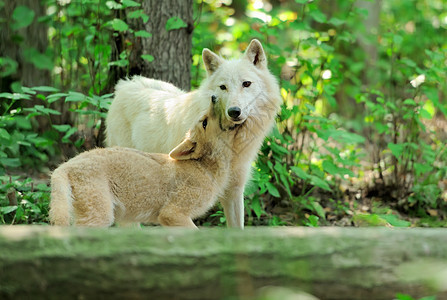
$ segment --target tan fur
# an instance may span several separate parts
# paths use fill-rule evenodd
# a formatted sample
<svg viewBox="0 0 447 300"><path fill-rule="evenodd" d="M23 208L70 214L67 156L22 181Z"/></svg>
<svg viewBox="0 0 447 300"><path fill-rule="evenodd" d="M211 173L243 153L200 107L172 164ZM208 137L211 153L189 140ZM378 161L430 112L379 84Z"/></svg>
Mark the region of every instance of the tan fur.
<svg viewBox="0 0 447 300"><path fill-rule="evenodd" d="M206 116L208 124L203 129L203 117L188 133L183 142L168 154L151 154L132 149L119 147L93 150L81 154L63 164L54 171L51 180L52 190L50 208L50 221L55 225L101 226L106 227L116 223L158 223L165 226L177 226L196 227L192 220L204 214L215 202L227 183L232 152L231 146L236 131L222 131L219 126L218 118L211 117L211 113Z"/></svg>
<svg viewBox="0 0 447 300"><path fill-rule="evenodd" d="M107 117L107 146L121 146L135 148L142 151L167 153L179 143L195 118L207 109L211 95L215 95L220 99L216 106L216 112L224 129L236 127L237 134L233 146L234 155L231 162L230 181L219 200L224 208L228 226L244 228L244 206L243 195L244 187L249 177L251 166L266 135L273 125L281 102L280 89L275 77L268 70L266 57L260 42L253 39L242 58L234 60L225 60L207 49L203 50L202 56L208 75L197 91L186 93L168 83L135 75L131 80L122 80L117 84L114 98ZM236 119L231 118L228 112L230 107L239 107L241 111L240 118ZM243 81L251 81L250 87L243 87ZM220 89L223 84L227 89Z"/></svg>

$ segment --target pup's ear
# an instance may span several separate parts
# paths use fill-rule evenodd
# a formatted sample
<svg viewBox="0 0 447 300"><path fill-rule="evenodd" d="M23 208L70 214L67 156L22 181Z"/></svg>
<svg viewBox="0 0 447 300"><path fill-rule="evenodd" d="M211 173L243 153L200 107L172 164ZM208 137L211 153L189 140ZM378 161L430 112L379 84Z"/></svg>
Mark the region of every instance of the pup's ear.
<svg viewBox="0 0 447 300"><path fill-rule="evenodd" d="M187 138L170 152L169 155L172 158L178 160L187 160L191 159L196 149L196 143Z"/></svg>
<svg viewBox="0 0 447 300"><path fill-rule="evenodd" d="M266 68L267 66L267 60L263 48L261 44L257 39L253 39L247 48L245 52L245 57L257 67L260 68Z"/></svg>
<svg viewBox="0 0 447 300"><path fill-rule="evenodd" d="M205 48L202 53L202 57L208 76L211 76L217 69L222 63L223 61L220 57L211 51L209 49Z"/></svg>

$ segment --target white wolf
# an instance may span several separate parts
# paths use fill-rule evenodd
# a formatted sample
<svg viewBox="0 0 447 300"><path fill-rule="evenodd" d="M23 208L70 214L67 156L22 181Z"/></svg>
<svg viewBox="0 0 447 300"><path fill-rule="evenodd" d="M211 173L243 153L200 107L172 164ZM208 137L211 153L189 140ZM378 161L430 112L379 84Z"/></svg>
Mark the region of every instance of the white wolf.
<svg viewBox="0 0 447 300"><path fill-rule="evenodd" d="M202 83L198 90L187 93L166 82L136 76L129 80L120 80L116 86L115 97L111 105L106 121L107 146L119 146L135 148L147 152L169 153L183 138L187 130L191 128L196 119L205 112L209 105L210 97L217 96L220 109L220 125L222 130L238 130L232 148L235 154L231 160L230 179L220 199L229 227L244 228L244 209L243 192L250 173L251 166L266 135L271 128L282 101L278 83L267 67L267 60L261 43L257 40L252 40L243 56L236 60L225 60L208 49L203 50L202 57L208 76Z"/></svg>

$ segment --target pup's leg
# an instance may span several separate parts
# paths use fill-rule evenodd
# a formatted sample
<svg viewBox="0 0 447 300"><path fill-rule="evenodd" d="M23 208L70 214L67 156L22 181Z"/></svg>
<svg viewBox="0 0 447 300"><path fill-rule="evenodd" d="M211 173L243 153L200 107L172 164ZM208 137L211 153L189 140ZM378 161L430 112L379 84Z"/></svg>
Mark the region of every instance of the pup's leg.
<svg viewBox="0 0 447 300"><path fill-rule="evenodd" d="M76 201L73 203L75 215L75 225L78 226L107 227L111 226L114 221L114 213L113 196L109 189L107 183L99 180L93 181L93 180L87 184L86 183L79 185L73 185L73 196Z"/></svg>
<svg viewBox="0 0 447 300"><path fill-rule="evenodd" d="M198 229L196 225L195 225L190 217L182 213L178 212L178 209L170 207L166 207L161 210L159 215L158 218L158 222L163 226L177 226Z"/></svg>

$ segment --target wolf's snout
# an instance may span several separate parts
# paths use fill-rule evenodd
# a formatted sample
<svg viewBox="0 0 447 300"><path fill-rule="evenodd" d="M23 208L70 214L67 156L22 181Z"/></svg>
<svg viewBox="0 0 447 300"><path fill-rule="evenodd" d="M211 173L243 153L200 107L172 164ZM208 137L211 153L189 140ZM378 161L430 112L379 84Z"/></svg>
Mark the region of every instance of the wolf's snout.
<svg viewBox="0 0 447 300"><path fill-rule="evenodd" d="M228 110L228 114L231 118L236 119L241 115L241 109L238 107L230 107Z"/></svg>

